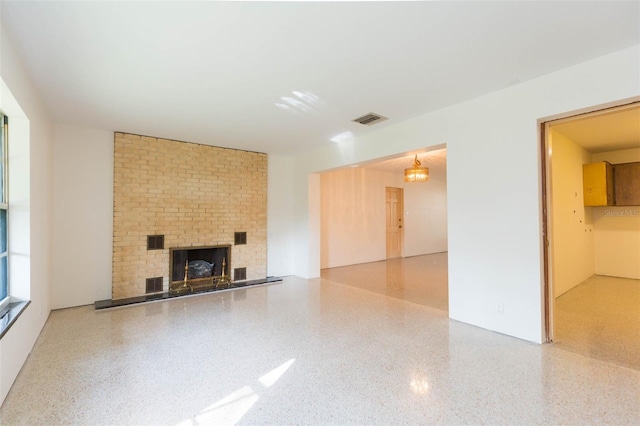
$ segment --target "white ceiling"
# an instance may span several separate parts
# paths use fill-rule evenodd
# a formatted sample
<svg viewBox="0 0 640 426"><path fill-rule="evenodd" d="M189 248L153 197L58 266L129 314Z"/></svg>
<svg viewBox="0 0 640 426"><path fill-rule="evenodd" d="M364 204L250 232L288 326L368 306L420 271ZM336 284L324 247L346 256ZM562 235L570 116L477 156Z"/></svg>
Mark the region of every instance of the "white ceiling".
<svg viewBox="0 0 640 426"><path fill-rule="evenodd" d="M295 153L312 149L345 132L359 135L388 125L640 43L640 2L577 1L509 2L134 2L1 1L2 20L53 117L59 122L277 154ZM369 128L349 121L371 111L390 118Z"/></svg>
<svg viewBox="0 0 640 426"><path fill-rule="evenodd" d="M612 151L625 149L640 148L640 104L635 104L631 106L612 109L551 123L550 127L559 132L592 153Z"/></svg>

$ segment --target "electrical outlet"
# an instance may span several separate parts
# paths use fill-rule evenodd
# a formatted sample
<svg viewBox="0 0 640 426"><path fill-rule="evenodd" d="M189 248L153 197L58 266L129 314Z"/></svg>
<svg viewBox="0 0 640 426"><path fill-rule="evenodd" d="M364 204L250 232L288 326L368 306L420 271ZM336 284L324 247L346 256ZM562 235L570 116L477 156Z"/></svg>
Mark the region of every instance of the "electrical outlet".
<svg viewBox="0 0 640 426"><path fill-rule="evenodd" d="M504 314L504 302L503 304L502 302L497 304L496 310L498 314Z"/></svg>

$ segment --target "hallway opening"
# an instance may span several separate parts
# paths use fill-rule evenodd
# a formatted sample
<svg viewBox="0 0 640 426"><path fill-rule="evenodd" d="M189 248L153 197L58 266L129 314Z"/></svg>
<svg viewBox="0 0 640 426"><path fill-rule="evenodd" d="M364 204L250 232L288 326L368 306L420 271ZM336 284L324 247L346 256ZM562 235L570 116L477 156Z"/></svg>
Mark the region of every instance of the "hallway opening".
<svg viewBox="0 0 640 426"><path fill-rule="evenodd" d="M420 162L430 170L428 182L410 183L404 182L404 169L413 166L416 153L407 153L399 157L381 159L326 172L320 174L320 262L321 276L334 281L442 310L448 312L448 288L447 255L448 249L447 226L446 147L441 145L416 154Z"/></svg>

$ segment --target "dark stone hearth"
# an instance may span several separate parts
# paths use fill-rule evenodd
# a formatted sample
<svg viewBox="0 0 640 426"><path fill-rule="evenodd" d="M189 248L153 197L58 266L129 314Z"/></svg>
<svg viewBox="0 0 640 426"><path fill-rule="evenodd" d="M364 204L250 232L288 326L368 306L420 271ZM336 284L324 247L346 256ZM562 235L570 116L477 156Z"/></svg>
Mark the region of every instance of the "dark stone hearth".
<svg viewBox="0 0 640 426"><path fill-rule="evenodd" d="M94 305L96 310L98 310L155 301L170 299L178 297L182 297L195 294L199 294L220 291L226 291L253 286L272 284L282 281L282 278L276 277L268 277L264 279L245 281L236 283L232 282L228 287L222 288L209 287L187 293L176 294L167 292L150 295L115 300L111 299L96 301Z"/></svg>

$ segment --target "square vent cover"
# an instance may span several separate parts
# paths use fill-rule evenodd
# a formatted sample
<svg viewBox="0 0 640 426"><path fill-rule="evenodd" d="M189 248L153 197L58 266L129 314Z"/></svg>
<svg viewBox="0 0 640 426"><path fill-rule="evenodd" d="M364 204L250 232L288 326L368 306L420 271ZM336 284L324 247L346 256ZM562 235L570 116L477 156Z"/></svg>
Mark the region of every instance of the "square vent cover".
<svg viewBox="0 0 640 426"><path fill-rule="evenodd" d="M246 280L247 272L247 268L245 267L241 267L243 268L235 268L234 271L234 281L237 281Z"/></svg>
<svg viewBox="0 0 640 426"><path fill-rule="evenodd" d="M234 244L237 245L243 245L247 244L247 233L245 232L235 232L234 235Z"/></svg>
<svg viewBox="0 0 640 426"><path fill-rule="evenodd" d="M147 236L147 250L159 250L164 249L164 235L151 235Z"/></svg>
<svg viewBox="0 0 640 426"><path fill-rule="evenodd" d="M378 123L387 119L388 118L375 113L369 113L354 119L351 121L356 122L365 125L369 126Z"/></svg>

